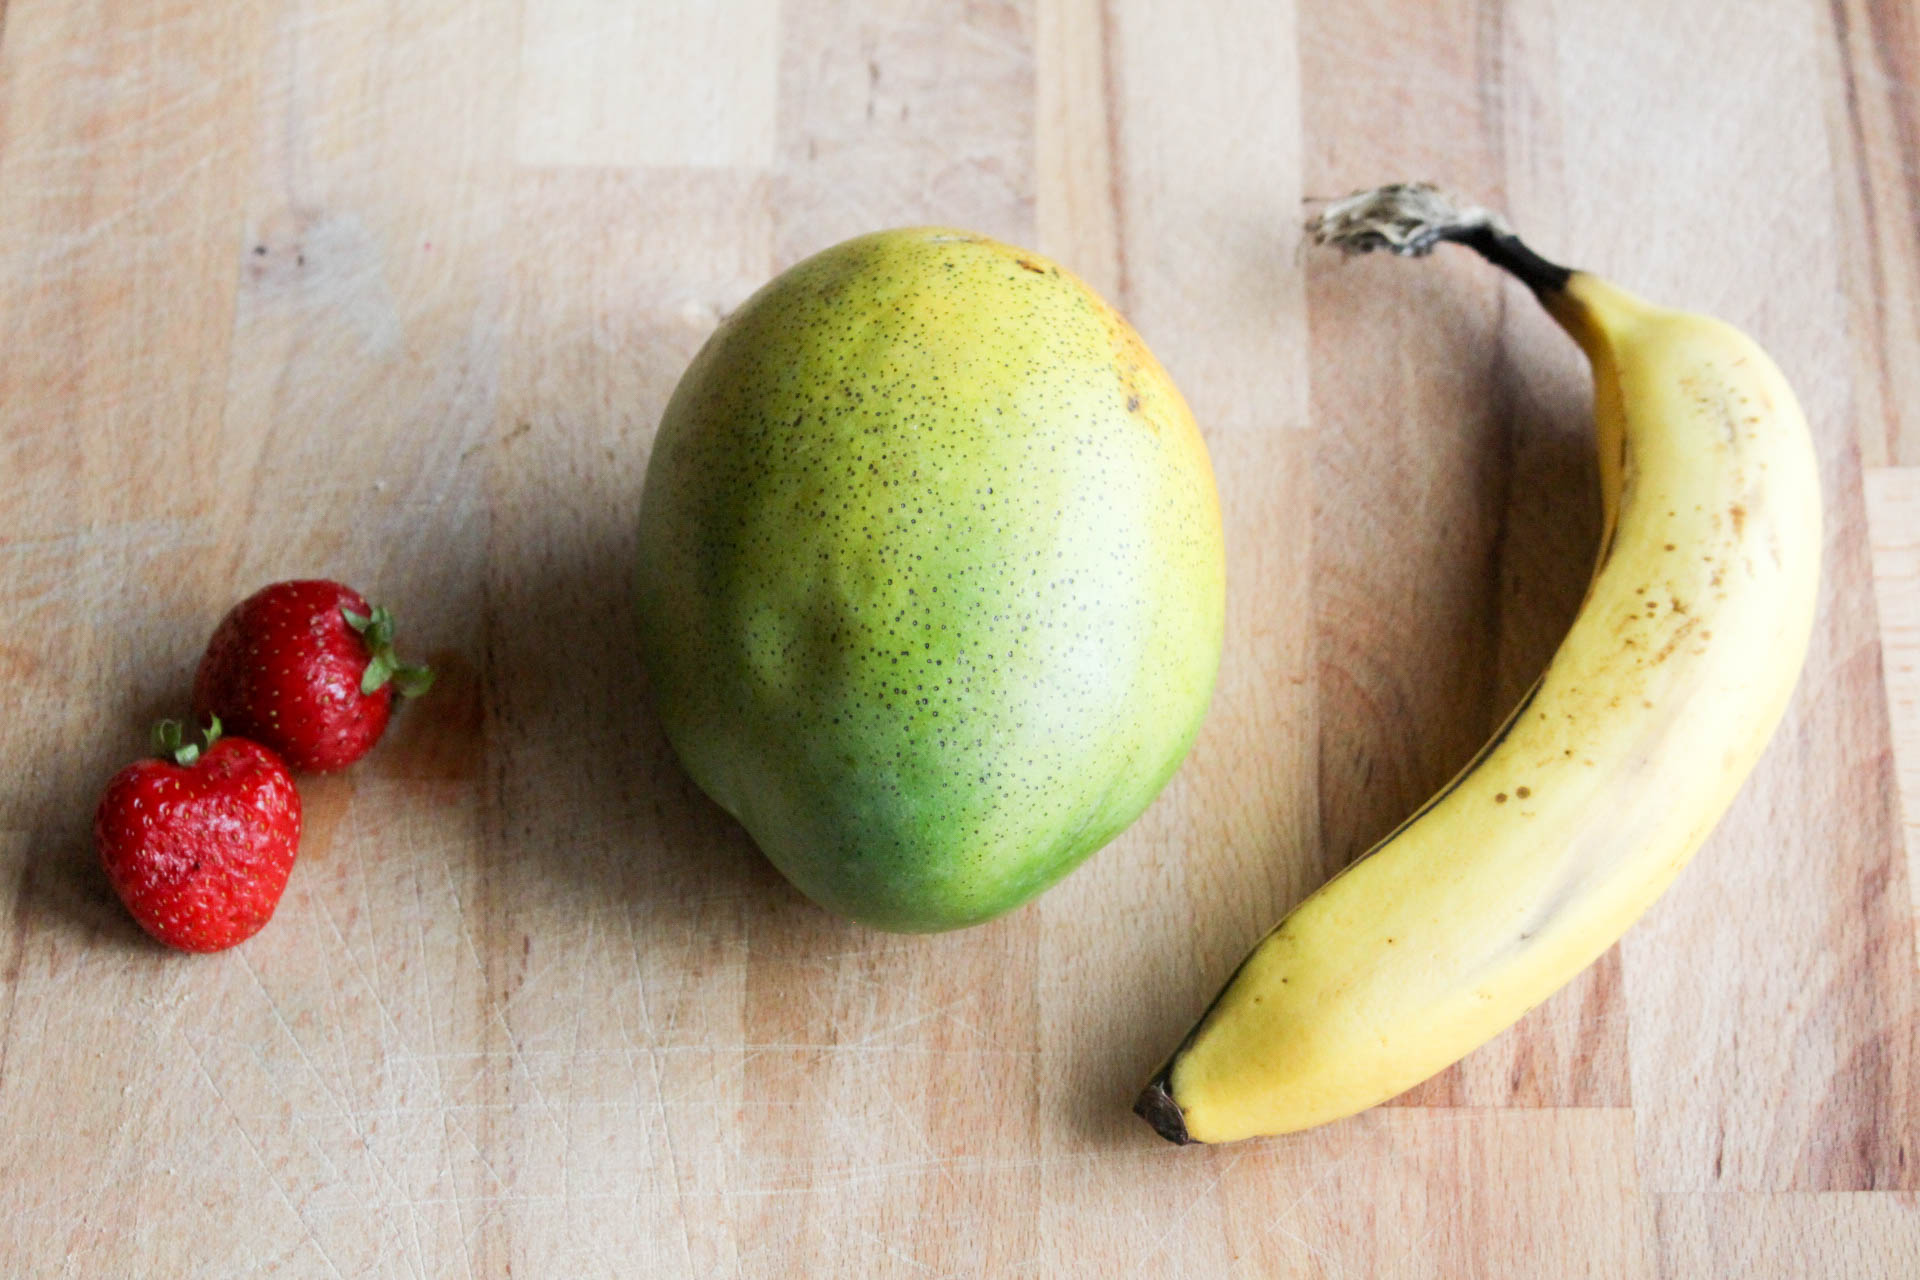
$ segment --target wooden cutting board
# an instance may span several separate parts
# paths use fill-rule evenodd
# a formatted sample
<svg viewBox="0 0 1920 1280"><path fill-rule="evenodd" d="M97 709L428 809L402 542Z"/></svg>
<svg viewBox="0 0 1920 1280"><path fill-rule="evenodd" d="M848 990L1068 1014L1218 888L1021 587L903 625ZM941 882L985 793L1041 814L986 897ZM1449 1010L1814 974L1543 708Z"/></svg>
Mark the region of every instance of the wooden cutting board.
<svg viewBox="0 0 1920 1280"><path fill-rule="evenodd" d="M0 0L0 669L8 693L0 797L0 1257L9 1276L1581 1275L1920 1275L1916 913L1897 782L1920 795L1920 17L1900 3L1173 3L500 0ZM715 321L786 264L857 231L931 220L965 225L1060 256L1125 309L1187 392L1213 451L1230 538L1230 634L1214 709L1185 769L1135 828L1037 904L956 936L883 937L810 908L678 771L648 711L626 613L636 497L662 403ZM1431 176L1505 209L1543 251L1754 331L1800 388L1820 443L1829 516L1824 604L1805 681L1766 762L1690 871L1616 951L1507 1035L1394 1104L1317 1132L1211 1150L1167 1147L1127 1112L1133 1092L1261 931L1454 772L1543 665L1579 601L1597 525L1584 367L1529 298L1465 255L1347 265L1299 251L1302 197ZM304 785L309 828L288 896L267 932L217 957L164 955L129 924L95 866L87 832L98 787L184 699L199 646L228 605L270 579L339 575L389 604L444 678L359 769Z"/></svg>

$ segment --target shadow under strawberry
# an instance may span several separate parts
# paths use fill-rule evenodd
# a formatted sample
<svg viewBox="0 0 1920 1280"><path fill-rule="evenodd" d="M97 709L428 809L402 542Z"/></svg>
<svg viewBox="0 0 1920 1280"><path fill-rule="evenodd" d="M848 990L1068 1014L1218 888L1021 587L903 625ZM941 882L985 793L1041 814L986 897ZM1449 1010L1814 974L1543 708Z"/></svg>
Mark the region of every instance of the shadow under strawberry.
<svg viewBox="0 0 1920 1280"><path fill-rule="evenodd" d="M125 912L103 868L93 840L93 819L103 786L118 769L150 752L150 728L158 719L182 714L182 697L153 691L164 683L164 673L148 676L116 701L123 709L106 713L115 731L101 733L84 745L77 758L71 754L61 757L59 766L44 760L31 767L42 786L29 841L17 868L10 922L17 946L48 945L93 948L102 946L149 956L164 953Z"/></svg>

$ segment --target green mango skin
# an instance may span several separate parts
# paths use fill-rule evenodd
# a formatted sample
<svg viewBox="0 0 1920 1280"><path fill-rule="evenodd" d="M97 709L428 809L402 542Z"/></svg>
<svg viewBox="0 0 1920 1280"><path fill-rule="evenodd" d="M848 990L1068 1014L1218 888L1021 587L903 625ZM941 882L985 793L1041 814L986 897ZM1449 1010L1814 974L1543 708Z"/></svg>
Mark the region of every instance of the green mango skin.
<svg viewBox="0 0 1920 1280"><path fill-rule="evenodd" d="M1217 495L1205 446L1177 389L1128 324L1072 274L1042 257L960 230L915 227L854 238L800 263L767 285L721 325L684 373L661 422L644 485L637 590L641 636L659 717L685 769L796 886L824 907L885 930L930 932L978 923L1028 901L1126 828L1161 790L1193 743L1211 694L1223 641L1224 555Z"/></svg>

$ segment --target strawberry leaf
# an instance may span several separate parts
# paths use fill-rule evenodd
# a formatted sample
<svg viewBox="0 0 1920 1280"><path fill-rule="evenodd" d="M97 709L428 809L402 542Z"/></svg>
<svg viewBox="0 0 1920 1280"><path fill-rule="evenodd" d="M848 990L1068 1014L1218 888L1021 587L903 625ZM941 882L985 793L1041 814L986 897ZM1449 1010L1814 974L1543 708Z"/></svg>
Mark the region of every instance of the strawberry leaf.
<svg viewBox="0 0 1920 1280"><path fill-rule="evenodd" d="M371 695L391 681L400 697L416 697L425 693L433 682L433 672L424 665L403 663L393 650L394 619L386 607L374 606L368 615L360 615L343 607L342 616L364 640L371 658L363 673L359 688L363 695Z"/></svg>
<svg viewBox="0 0 1920 1280"><path fill-rule="evenodd" d="M175 759L177 763L190 764L192 760L178 761L178 756L183 748L183 727L180 721L170 719L162 719L153 726L151 741L153 751L162 758ZM185 749L197 755L197 748L187 745Z"/></svg>
<svg viewBox="0 0 1920 1280"><path fill-rule="evenodd" d="M210 749L221 736L222 731L219 719L210 715L208 728L203 733L204 747L186 740L186 726L178 720L162 719L155 724L152 733L152 745L156 754L182 767L190 767L198 761L205 749Z"/></svg>
<svg viewBox="0 0 1920 1280"><path fill-rule="evenodd" d="M424 694L432 687L435 677L434 672L425 665L403 664L396 667L394 671L394 683L396 691L403 697L416 698Z"/></svg>
<svg viewBox="0 0 1920 1280"><path fill-rule="evenodd" d="M394 673L394 662L390 650L384 653L376 652L363 673L360 688L363 695L371 695L387 683Z"/></svg>

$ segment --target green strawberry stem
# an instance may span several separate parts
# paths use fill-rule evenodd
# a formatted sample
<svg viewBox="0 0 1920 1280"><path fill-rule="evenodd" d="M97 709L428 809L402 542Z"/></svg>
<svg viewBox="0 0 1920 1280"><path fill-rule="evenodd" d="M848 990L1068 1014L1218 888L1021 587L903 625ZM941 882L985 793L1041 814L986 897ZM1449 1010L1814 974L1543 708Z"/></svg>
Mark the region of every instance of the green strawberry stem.
<svg viewBox="0 0 1920 1280"><path fill-rule="evenodd" d="M363 695L370 695L391 681L397 693L406 698L418 697L427 692L434 680L434 674L427 665L406 663L398 658L393 649L394 622L391 614L384 606L374 606L368 616L343 607L341 612L348 625L364 639L371 658L363 674L360 687Z"/></svg>
<svg viewBox="0 0 1920 1280"><path fill-rule="evenodd" d="M209 724L203 733L204 747L186 740L186 726L176 719L162 719L156 723L152 732L152 742L155 753L183 767L189 767L196 763L205 749L210 749L223 733L218 716L209 716Z"/></svg>

